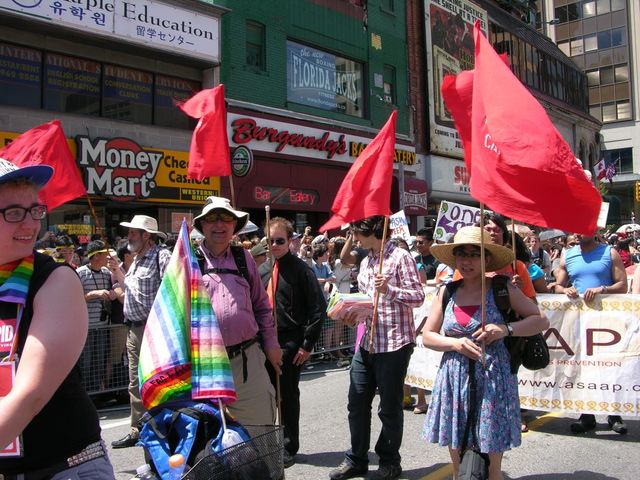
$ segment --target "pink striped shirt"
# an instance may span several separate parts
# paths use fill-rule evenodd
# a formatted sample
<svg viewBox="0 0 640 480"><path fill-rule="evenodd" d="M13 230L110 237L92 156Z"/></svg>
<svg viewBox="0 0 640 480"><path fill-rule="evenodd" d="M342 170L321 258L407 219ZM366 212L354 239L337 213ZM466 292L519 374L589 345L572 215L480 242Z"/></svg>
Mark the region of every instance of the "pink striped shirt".
<svg viewBox="0 0 640 480"><path fill-rule="evenodd" d="M413 308L420 306L424 300L425 296L415 262L410 253L387 242L384 249L382 274L389 278L388 285L388 292L379 296L378 311L374 334L373 352L379 353L396 351L405 345L415 342L415 330L413 316ZM369 255L362 260L358 277L358 284L360 292L368 294L371 298L375 298L374 276L378 271L379 265L379 255L370 251ZM366 321L366 331L360 346L365 350L370 350L371 319Z"/></svg>

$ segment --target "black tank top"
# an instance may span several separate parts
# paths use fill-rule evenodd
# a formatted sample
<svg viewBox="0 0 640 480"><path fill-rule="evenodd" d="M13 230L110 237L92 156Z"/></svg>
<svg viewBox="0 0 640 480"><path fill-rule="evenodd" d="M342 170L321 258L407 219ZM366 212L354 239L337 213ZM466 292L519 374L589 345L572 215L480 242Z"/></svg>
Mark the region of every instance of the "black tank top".
<svg viewBox="0 0 640 480"><path fill-rule="evenodd" d="M57 464L78 453L89 444L100 440L100 429L98 413L82 385L79 366L76 364L49 401L27 426L22 435L24 457L20 458L0 458L0 473L13 474L30 471ZM18 333L19 337L18 354L22 353L30 327L33 313L33 300L37 292L55 268L70 268L67 264L57 263L47 256L35 252L33 275L30 282L27 300ZM0 315L10 310L15 318L15 304L0 302Z"/></svg>

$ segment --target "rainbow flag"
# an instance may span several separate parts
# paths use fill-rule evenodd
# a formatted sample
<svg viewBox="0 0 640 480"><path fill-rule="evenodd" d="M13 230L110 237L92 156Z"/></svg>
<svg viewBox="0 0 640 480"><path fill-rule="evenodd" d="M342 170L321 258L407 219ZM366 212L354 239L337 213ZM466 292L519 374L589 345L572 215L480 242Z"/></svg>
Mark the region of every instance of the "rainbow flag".
<svg viewBox="0 0 640 480"><path fill-rule="evenodd" d="M193 246L190 241L187 225L183 219L179 236L147 321L142 342L139 360L139 372L141 396L145 408L149 409L165 402L178 399L220 399L229 404L237 399L230 365L217 321L204 285Z"/></svg>

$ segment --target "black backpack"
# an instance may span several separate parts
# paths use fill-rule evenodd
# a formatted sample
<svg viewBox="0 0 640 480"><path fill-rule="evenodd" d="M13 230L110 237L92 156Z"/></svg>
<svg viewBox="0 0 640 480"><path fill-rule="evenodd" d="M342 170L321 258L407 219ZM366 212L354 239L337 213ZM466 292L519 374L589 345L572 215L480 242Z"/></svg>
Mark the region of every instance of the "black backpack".
<svg viewBox="0 0 640 480"><path fill-rule="evenodd" d="M550 360L548 347L541 333L528 337L521 337L509 336L504 338L505 345L510 355L510 369L512 374L517 374L521 364L532 371L544 368L548 365ZM491 283L495 302L506 324L520 320L516 313L511 307L508 289L509 278L503 275L494 275ZM462 279L447 283L442 298L442 311L444 312L449 301L453 294L462 283Z"/></svg>

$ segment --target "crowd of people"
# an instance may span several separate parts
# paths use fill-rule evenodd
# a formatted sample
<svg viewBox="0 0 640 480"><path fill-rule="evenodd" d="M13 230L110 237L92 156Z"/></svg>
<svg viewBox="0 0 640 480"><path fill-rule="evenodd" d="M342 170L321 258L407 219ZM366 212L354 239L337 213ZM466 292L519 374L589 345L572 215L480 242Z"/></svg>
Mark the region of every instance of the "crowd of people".
<svg viewBox="0 0 640 480"><path fill-rule="evenodd" d="M403 409L426 415L422 438L449 448L456 476L462 447L473 446L489 457L489 479L500 480L502 453L519 445L526 425L521 419L516 376L512 373L503 338L534 335L549 326L535 302L537 293L558 293L592 302L598 294L640 292L638 269L633 271L638 233L634 229L605 237L567 234L543 241L533 229L521 229L522 235L512 234L504 218L486 213L483 230L477 226L464 227L445 242L435 242L433 228L423 228L409 239L389 238L383 216L354 221L341 236L315 235L310 226L298 234L289 219L272 217L260 233L240 234L250 217L222 197L209 197L192 225L201 235L195 243L203 278L227 350L238 398L228 409L243 424L274 424L277 415L276 391L279 387L285 443L284 466L292 465L300 448L300 370L314 351L326 351L337 357L352 356L347 409L351 440L342 463L329 473L332 480L353 478L368 473L373 398L379 394L378 417L383 425L374 448L380 465L370 478L395 479L402 473L400 448L403 438ZM9 393L0 399L0 441L5 444L22 435L24 456L0 458L0 471L7 478L54 478L94 468L92 478L115 478L100 433L97 413L80 380L89 389L108 389L114 364L128 361L131 430L111 445L116 449L137 445L143 408L138 377L138 358L147 319L176 241L159 229L156 219L142 214L120 224L127 237L110 243L99 237L80 247L68 236L47 234L37 240L46 207L37 203L37 192L52 175L46 167L19 168L0 159L0 312L4 321L15 321L16 339L2 357L21 361ZM327 300L336 293L362 292L378 301L375 319L367 318L356 346L345 339L358 320L348 315L341 324L326 318ZM416 405L404 380L416 342L445 353L428 403L425 391L419 391ZM503 319L490 287L497 275L507 276L510 305L522 319L512 325ZM455 290L440 289L427 317L414 319L414 310L424 302L426 286L455 285ZM584 413L570 428L576 435L595 428L595 416ZM620 416L606 418L612 430L623 435L628 428ZM45 432L67 430L69 441L49 443ZM489 285L483 300L480 287L483 271ZM468 384L473 380L477 398L470 403ZM32 281L20 284L25 271ZM125 325L118 329L100 328L113 324ZM485 326L480 315L485 304Z"/></svg>

